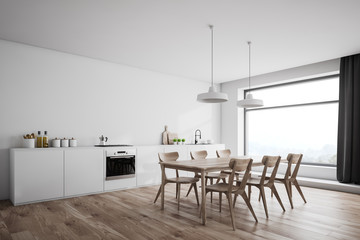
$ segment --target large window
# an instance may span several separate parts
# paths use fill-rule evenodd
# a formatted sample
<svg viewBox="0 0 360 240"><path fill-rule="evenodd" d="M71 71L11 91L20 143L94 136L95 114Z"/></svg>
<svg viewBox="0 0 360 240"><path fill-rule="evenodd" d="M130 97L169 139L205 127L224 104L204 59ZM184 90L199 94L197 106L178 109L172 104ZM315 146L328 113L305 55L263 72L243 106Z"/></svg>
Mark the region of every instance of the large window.
<svg viewBox="0 0 360 240"><path fill-rule="evenodd" d="M304 153L302 163L325 165L336 165L337 141L338 107L339 83L338 75L328 77L312 79L304 81L289 83L254 89L250 90L255 97L264 100L264 107L251 109L245 109L245 150L247 155L255 156L270 155L280 155L285 158L288 153Z"/></svg>

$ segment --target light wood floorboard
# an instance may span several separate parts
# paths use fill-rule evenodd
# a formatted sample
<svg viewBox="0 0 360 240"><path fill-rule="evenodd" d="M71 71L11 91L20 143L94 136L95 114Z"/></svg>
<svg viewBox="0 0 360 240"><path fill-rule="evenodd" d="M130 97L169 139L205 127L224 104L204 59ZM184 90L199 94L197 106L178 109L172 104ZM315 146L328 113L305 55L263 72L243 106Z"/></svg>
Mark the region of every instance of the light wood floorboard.
<svg viewBox="0 0 360 240"><path fill-rule="evenodd" d="M212 204L208 196L206 208L207 214L207 225L203 226L199 215L200 209L196 203L195 196L193 192L186 198L187 185L182 188L180 204L180 211L177 210L177 201L175 197L175 186L170 185L165 188L165 210L160 210L160 201L153 205L153 201L159 186L146 187L86 196L13 207L9 201L0 201L0 239L34 239L38 240L67 239L168 239L272 239L280 240L284 239L360 239L360 195L319 189L302 187L303 191L308 203L304 204L297 191L293 191L294 210L291 208L283 185L276 186L287 212L283 212L276 199L270 197L270 191L266 191L269 219L266 218L262 203L257 200L258 190L254 188L251 197L251 202L259 221L257 224L242 199L238 199L235 209L236 232L232 230L229 210L225 195L221 214L219 210L218 194L214 194Z"/></svg>

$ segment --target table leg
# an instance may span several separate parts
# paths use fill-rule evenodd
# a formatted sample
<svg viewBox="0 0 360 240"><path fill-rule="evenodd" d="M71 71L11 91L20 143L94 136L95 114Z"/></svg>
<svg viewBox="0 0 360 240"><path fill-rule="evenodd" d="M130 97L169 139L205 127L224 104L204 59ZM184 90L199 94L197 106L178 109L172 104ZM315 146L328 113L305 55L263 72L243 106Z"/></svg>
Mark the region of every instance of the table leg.
<svg viewBox="0 0 360 240"><path fill-rule="evenodd" d="M165 188L165 168L162 164L161 166L162 175L161 190L161 210L165 209L164 208L164 198L165 192L164 194Z"/></svg>
<svg viewBox="0 0 360 240"><path fill-rule="evenodd" d="M203 169L201 172L201 195L202 193L201 202L201 208L202 224L205 225L206 223L206 210L205 212L206 206L206 195L205 176L205 172Z"/></svg>

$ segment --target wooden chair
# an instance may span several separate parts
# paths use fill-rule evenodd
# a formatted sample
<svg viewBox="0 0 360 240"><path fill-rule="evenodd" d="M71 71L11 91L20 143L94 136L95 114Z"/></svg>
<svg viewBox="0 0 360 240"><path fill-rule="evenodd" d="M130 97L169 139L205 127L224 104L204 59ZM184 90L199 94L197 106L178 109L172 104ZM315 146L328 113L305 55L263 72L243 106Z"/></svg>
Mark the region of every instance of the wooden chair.
<svg viewBox="0 0 360 240"><path fill-rule="evenodd" d="M231 219L233 230L235 230L235 219L232 202L232 194L241 195L246 203L254 218L256 222L258 222L257 218L252 207L249 199L246 194L245 189L247 181L250 176L251 167L252 163L252 159L236 159L234 158L230 160L229 166L232 170L230 176L229 174L228 183L219 183L207 186L206 187L206 194L209 192L218 192L220 195L225 194L228 200L230 212ZM243 178L241 184L235 186L233 185L235 173L237 171L246 171ZM221 197L220 199L220 207L221 205Z"/></svg>
<svg viewBox="0 0 360 240"><path fill-rule="evenodd" d="M205 180L206 178L205 185L209 184L208 183L208 179L209 180L211 185L212 184L214 179L218 180L215 182L217 183L221 180L223 180L223 182L226 182L226 177L227 179L228 175L223 173L209 172L210 173L206 173ZM192 160L199 159L206 159L206 158L208 154L206 150L202 150L200 151L191 151L190 154ZM191 185L186 196L190 193L192 187ZM194 176L199 178L201 177L198 173ZM213 199L213 194L211 192L211 204Z"/></svg>
<svg viewBox="0 0 360 240"><path fill-rule="evenodd" d="M191 184L191 186L194 186L194 190L197 202L198 207L199 205L199 201L197 189L197 184L196 184L199 180L199 178L191 177L180 177L177 169L176 172L176 177L174 178L167 178L165 175L165 185L168 183L175 183L176 185L176 197L178 201L178 208L179 210L180 202L180 196L181 184ZM161 162L172 161L176 161L179 157L179 156L178 152L171 152L167 153L159 153L158 155L160 163ZM160 185L158 192L154 201L154 203L156 202L161 192L161 187Z"/></svg>
<svg viewBox="0 0 360 240"><path fill-rule="evenodd" d="M216 150L217 157L219 158L223 158L230 157L231 154L231 150L230 149L226 149L224 150Z"/></svg>
<svg viewBox="0 0 360 240"><path fill-rule="evenodd" d="M220 158L226 158L231 156L231 150L229 149L226 149L222 150L216 150L217 157ZM224 170L222 171L220 172L222 173L229 174L232 172L228 170ZM240 173L239 175L239 173L235 173L236 179L239 180Z"/></svg>
<svg viewBox="0 0 360 240"><path fill-rule="evenodd" d="M191 151L190 154L192 160L199 159L206 159L207 155L208 155L206 150L201 150L203 151ZM187 193L186 197L188 196L190 192L193 187L193 186L192 184L189 188L188 192ZM200 178L201 177L198 172L196 172L194 177L196 178Z"/></svg>
<svg viewBox="0 0 360 240"><path fill-rule="evenodd" d="M206 158L208 154L206 150L203 150L199 151L191 151L190 153L191 159L206 159Z"/></svg>
<svg viewBox="0 0 360 240"><path fill-rule="evenodd" d="M260 179L258 178L252 178L247 181L249 198L250 200L251 194L251 187L254 186L258 188L263 201L264 208L265 210L266 216L268 219L268 213L264 188L269 187L275 195L279 203L283 210L284 211L286 210L285 209L283 205L274 183L276 174L277 172L281 157L279 156L264 156L262 160L263 166L264 164L262 175ZM268 168L273 168L270 178L266 179L266 175ZM238 180L236 185L240 185L242 182L242 180ZM235 195L234 200L234 207L235 205L237 195Z"/></svg>
<svg viewBox="0 0 360 240"><path fill-rule="evenodd" d="M295 185L295 186L303 200L306 204L306 200L296 179L301 162L303 155L304 154L295 154L289 153L287 157L288 165L285 175L283 178L276 178L275 176L275 181L280 182L282 182L285 186L291 207L293 210L292 193L292 184ZM293 172L292 170L292 166L295 165ZM268 177L265 178L268 179Z"/></svg>

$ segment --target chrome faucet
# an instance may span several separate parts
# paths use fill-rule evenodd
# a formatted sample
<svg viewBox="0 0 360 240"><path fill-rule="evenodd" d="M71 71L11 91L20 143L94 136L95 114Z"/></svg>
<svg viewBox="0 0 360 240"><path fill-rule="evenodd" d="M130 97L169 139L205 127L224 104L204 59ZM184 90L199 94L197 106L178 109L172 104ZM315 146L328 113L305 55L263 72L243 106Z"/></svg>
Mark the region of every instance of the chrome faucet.
<svg viewBox="0 0 360 240"><path fill-rule="evenodd" d="M198 128L195 132L195 144L196 144L199 142L197 141L201 139L201 132ZM199 134L196 133L200 132L199 133ZM199 139L196 138L199 137Z"/></svg>

